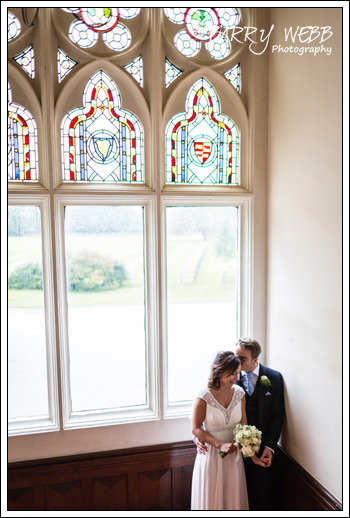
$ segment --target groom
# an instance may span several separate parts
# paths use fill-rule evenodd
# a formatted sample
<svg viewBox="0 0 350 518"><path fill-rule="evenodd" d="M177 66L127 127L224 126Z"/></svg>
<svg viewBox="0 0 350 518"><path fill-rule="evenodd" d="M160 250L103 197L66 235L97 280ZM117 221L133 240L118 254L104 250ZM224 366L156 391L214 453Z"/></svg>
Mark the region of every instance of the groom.
<svg viewBox="0 0 350 518"><path fill-rule="evenodd" d="M259 363L258 358L261 352L261 346L256 340L249 338L239 339L234 353L241 359L241 371L237 383L246 391L246 410L248 424L256 426L262 433L262 442L260 450L260 458L266 463L267 469L254 464L250 458L244 459L250 510L280 510L278 501L279 495L277 478L273 461L273 457L280 435L284 418L284 405L283 382L281 373L266 367Z"/></svg>
<svg viewBox="0 0 350 518"><path fill-rule="evenodd" d="M260 457L266 465L266 469L253 463L249 457L244 460L250 510L280 510L278 501L279 495L277 478L273 461L273 457L281 431L284 418L284 406L283 381L280 373L264 366L258 362L258 358L261 352L261 346L256 340L249 338L239 339L234 353L240 357L242 369L237 382L246 392L246 411L248 424L256 426L262 433L262 442L260 450ZM197 438L197 450L201 453L205 453L206 445L199 443Z"/></svg>

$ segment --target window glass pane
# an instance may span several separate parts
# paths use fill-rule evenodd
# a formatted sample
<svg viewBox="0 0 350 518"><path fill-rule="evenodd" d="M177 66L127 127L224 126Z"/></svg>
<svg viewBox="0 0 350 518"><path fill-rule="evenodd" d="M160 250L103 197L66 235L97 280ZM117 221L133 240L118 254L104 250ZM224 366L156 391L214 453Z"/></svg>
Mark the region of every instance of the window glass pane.
<svg viewBox="0 0 350 518"><path fill-rule="evenodd" d="M8 420L49 416L47 372L44 304L42 266L42 252L40 210L38 206L9 206L8 211L8 361Z"/></svg>
<svg viewBox="0 0 350 518"><path fill-rule="evenodd" d="M168 308L168 383L169 403L192 400L198 391L200 379L206 387L211 360L217 350L232 349L237 340L238 242L238 207L167 207L166 213L167 225L167 286Z"/></svg>
<svg viewBox="0 0 350 518"><path fill-rule="evenodd" d="M141 405L147 404L144 283L143 220L143 206L66 206L65 211L65 239L67 274L69 358L72 412L100 410Z"/></svg>

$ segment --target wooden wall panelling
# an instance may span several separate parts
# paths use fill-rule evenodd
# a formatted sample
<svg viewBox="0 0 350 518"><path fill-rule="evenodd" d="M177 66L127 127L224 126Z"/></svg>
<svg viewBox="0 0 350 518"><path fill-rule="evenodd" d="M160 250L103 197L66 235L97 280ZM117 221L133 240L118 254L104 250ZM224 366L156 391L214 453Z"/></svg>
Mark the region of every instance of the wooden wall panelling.
<svg viewBox="0 0 350 518"><path fill-rule="evenodd" d="M124 510L128 509L128 478L127 474L122 475L103 477L97 477L92 479L92 504L90 509L99 510Z"/></svg>
<svg viewBox="0 0 350 518"><path fill-rule="evenodd" d="M149 510L158 511L167 510L190 511L192 471L196 453L195 447L192 441L187 442L116 451L10 464L8 468L8 511L54 510L95 510L111 510L128 511ZM281 488L282 500L281 511L315 511L342 510L342 504L302 467L281 448L277 448L274 460L278 473Z"/></svg>
<svg viewBox="0 0 350 518"><path fill-rule="evenodd" d="M283 510L294 511L319 511L342 510L342 504L321 484L299 464L282 448L278 447L276 452L274 461L277 467L279 475L279 480L282 493Z"/></svg>
<svg viewBox="0 0 350 518"><path fill-rule="evenodd" d="M82 481L80 480L44 485L45 497L45 509L66 510L82 510Z"/></svg>
<svg viewBox="0 0 350 518"><path fill-rule="evenodd" d="M181 509L184 510L191 510L191 487L192 481L193 465L187 465L189 466L184 466L181 468L182 472L182 494Z"/></svg>
<svg viewBox="0 0 350 518"><path fill-rule="evenodd" d="M34 497L33 493L34 493L33 487L21 487L23 488L8 489L8 511L14 511L26 509L32 509L34 505Z"/></svg>
<svg viewBox="0 0 350 518"><path fill-rule="evenodd" d="M189 468L191 474L196 452L193 442L189 442L93 454L81 455L63 458L10 464L8 474L8 510L143 510L183 510L189 508L188 490L182 488L183 480L188 484L188 470L183 478L183 468ZM36 487L37 499L33 497Z"/></svg>
<svg viewBox="0 0 350 518"><path fill-rule="evenodd" d="M140 510L151 510L155 511L170 510L172 509L172 476L171 469L164 469L162 470L143 471L138 474L139 509Z"/></svg>

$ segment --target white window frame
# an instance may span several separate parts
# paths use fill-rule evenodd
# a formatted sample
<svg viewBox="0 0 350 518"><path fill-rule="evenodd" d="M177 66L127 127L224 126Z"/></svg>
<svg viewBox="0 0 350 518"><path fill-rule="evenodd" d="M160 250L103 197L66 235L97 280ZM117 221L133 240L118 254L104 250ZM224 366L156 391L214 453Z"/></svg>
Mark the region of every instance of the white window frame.
<svg viewBox="0 0 350 518"><path fill-rule="evenodd" d="M158 326L157 317L158 311L157 292L157 277L156 273L157 255L156 245L157 241L156 222L156 197L137 195L132 196L114 195L89 195L80 193L73 196L59 194L54 196L56 231L57 268L58 284L58 310L60 342L62 402L63 430L96 427L126 423L156 420L160 419L159 402L159 382L157 342L157 332ZM144 207L144 249L145 279L145 314L146 326L145 333L147 372L148 404L128 409L110 411L104 410L96 411L72 412L70 385L67 305L64 227L64 207L70 205L135 205Z"/></svg>
<svg viewBox="0 0 350 518"><path fill-rule="evenodd" d="M34 417L26 419L12 419L8 421L8 435L12 436L56 431L60 430L58 396L56 348L55 345L55 337L54 292L52 264L52 246L51 231L50 200L49 195L39 194L18 195L8 194L8 206L39 206L41 218L42 254L44 306L45 324L46 352L49 416L48 418L40 418Z"/></svg>
<svg viewBox="0 0 350 518"><path fill-rule="evenodd" d="M192 402L169 403L168 388L168 340L167 317L167 268L166 233L166 207L171 206L233 206L238 208L238 238L239 260L238 268L239 276L237 305L238 309L238 321L237 336L247 336L251 335L252 319L252 264L253 252L252 248L253 224L253 196L240 197L236 196L195 196L174 195L170 196L162 196L160 201L162 242L161 249L161 280L163 288L162 293L162 309L163 377L164 418L167 419L188 417L191 411Z"/></svg>

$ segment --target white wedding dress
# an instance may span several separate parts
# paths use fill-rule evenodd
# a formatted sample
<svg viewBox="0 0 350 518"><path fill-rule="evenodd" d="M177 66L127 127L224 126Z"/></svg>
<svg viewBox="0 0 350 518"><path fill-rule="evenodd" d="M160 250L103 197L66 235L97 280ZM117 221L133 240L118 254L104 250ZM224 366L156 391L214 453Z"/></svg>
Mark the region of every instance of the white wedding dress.
<svg viewBox="0 0 350 518"><path fill-rule="evenodd" d="M206 444L208 450L206 454L197 454L194 466L192 481L191 510L249 510L245 472L241 452L235 452L223 458L219 455L219 450L213 446ZM241 405L241 400L245 393L242 388L236 385L234 394L228 407L224 408L212 395L208 388L203 389L197 396L206 402L206 414L204 422L204 428L208 433L222 442L233 442L233 436L232 431L242 418Z"/></svg>

